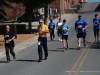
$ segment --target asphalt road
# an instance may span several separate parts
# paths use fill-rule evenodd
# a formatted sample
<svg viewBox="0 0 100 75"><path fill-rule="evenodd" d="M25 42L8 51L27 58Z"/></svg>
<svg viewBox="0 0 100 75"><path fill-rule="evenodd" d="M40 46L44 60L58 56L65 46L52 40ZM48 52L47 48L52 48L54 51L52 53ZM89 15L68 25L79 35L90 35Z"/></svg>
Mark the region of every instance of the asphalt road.
<svg viewBox="0 0 100 75"><path fill-rule="evenodd" d="M6 58L4 58L0 59L0 75L100 75L100 48L99 46L100 44L96 44L92 42L94 41L93 34L92 22L95 13L99 13L100 12L95 12L91 11L91 12L82 14L83 18L84 19L88 22L89 26L87 30L87 36L86 41L87 39L87 44L86 48L83 47L83 43L82 45L82 49L80 50L76 50L77 46L77 40L74 29L74 24L77 19L77 17L72 20L69 24L71 29L69 32L69 45L70 49L64 52L62 52L62 44L61 42L56 40L52 42L48 37L48 42L49 56L47 60L43 60L41 63L37 62L38 59L37 44L33 44L33 45L28 47L25 49L20 51L16 54L17 58L15 62L12 58L11 56L12 61L10 63L6 63ZM83 11L85 11L90 10L93 5L92 3L86 6L88 7ZM94 7L96 7L96 4L94 4ZM56 35L56 39L58 39L57 37ZM99 16L100 18L100 15Z"/></svg>

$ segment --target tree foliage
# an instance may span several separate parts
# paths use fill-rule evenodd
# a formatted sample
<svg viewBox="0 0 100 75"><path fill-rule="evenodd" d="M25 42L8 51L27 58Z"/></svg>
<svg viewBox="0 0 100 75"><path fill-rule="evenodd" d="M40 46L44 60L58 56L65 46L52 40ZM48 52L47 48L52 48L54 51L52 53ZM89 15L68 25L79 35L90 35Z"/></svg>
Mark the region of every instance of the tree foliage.
<svg viewBox="0 0 100 75"><path fill-rule="evenodd" d="M31 20L32 13L34 8L37 8L44 7L45 4L48 4L54 0L1 0L0 4L2 4L0 6L5 5L6 6L10 6L6 3L8 2L21 3L24 5L29 15L28 14L29 18L29 31L30 29L29 33L31 33L31 22L32 18ZM48 14L47 12L46 14ZM48 7L47 6L47 8L48 8Z"/></svg>

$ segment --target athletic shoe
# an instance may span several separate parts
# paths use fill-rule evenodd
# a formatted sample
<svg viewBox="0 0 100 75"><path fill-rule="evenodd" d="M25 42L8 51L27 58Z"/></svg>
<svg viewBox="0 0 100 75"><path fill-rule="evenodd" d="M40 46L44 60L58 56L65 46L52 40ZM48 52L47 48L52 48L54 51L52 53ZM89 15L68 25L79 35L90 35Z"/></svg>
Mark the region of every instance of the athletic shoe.
<svg viewBox="0 0 100 75"><path fill-rule="evenodd" d="M52 39L55 40L55 39L56 38Z"/></svg>
<svg viewBox="0 0 100 75"><path fill-rule="evenodd" d="M47 60L47 57L45 57L44 60Z"/></svg>
<svg viewBox="0 0 100 75"><path fill-rule="evenodd" d="M62 41L62 39L59 40Z"/></svg>
<svg viewBox="0 0 100 75"><path fill-rule="evenodd" d="M14 56L13 58L15 61L16 57L16 56Z"/></svg>
<svg viewBox="0 0 100 75"><path fill-rule="evenodd" d="M84 47L86 47L86 43L83 43Z"/></svg>
<svg viewBox="0 0 100 75"><path fill-rule="evenodd" d="M78 46L77 49L80 50L81 48L82 47Z"/></svg>
<svg viewBox="0 0 100 75"><path fill-rule="evenodd" d="M84 47L86 47L86 44L84 42Z"/></svg>
<svg viewBox="0 0 100 75"><path fill-rule="evenodd" d="M61 50L64 52L66 50L65 47Z"/></svg>
<svg viewBox="0 0 100 75"><path fill-rule="evenodd" d="M96 41L98 40L94 40L94 43L98 42Z"/></svg>
<svg viewBox="0 0 100 75"><path fill-rule="evenodd" d="M67 44L66 50L70 49L69 48L69 46Z"/></svg>
<svg viewBox="0 0 100 75"><path fill-rule="evenodd" d="M99 43L99 41L97 39L97 43Z"/></svg>
<svg viewBox="0 0 100 75"><path fill-rule="evenodd" d="M11 60L7 60L7 63L11 62L9 61Z"/></svg>
<svg viewBox="0 0 100 75"><path fill-rule="evenodd" d="M40 60L39 58L38 62L42 62L41 58Z"/></svg>

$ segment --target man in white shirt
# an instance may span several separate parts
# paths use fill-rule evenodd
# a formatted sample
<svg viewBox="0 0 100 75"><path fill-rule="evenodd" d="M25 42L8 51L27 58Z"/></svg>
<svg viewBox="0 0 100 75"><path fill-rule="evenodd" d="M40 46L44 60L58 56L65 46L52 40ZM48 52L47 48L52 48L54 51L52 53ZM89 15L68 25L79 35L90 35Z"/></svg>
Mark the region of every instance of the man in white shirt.
<svg viewBox="0 0 100 75"><path fill-rule="evenodd" d="M59 22L57 22L56 26L58 38L59 41L62 41L62 37L61 26L63 23L61 22L61 18L59 18Z"/></svg>

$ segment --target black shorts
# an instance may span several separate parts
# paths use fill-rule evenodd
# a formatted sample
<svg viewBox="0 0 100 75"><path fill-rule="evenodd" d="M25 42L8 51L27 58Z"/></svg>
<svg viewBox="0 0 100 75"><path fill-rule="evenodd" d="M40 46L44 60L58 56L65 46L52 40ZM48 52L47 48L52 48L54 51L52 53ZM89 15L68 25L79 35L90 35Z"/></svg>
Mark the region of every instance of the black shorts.
<svg viewBox="0 0 100 75"><path fill-rule="evenodd" d="M95 35L99 36L99 27L98 29L94 28L93 27L94 32L94 36Z"/></svg>
<svg viewBox="0 0 100 75"><path fill-rule="evenodd" d="M58 29L57 33L58 35L62 35L62 33L61 29Z"/></svg>
<svg viewBox="0 0 100 75"><path fill-rule="evenodd" d="M62 40L68 40L68 35L62 35Z"/></svg>
<svg viewBox="0 0 100 75"><path fill-rule="evenodd" d="M77 38L86 38L86 33L78 33L77 36Z"/></svg>

